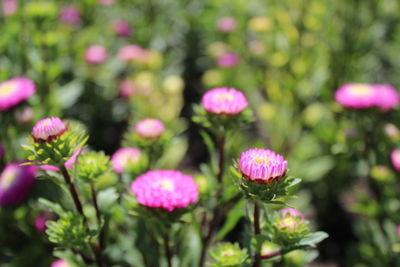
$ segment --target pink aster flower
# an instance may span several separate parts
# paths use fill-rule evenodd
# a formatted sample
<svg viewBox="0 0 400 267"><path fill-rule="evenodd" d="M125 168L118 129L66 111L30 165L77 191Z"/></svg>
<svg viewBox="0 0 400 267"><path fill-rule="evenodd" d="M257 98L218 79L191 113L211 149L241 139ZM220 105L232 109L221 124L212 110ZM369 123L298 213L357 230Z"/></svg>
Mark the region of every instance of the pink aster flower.
<svg viewBox="0 0 400 267"><path fill-rule="evenodd" d="M44 211L45 212L41 212L35 219L34 224L35 227L38 232L43 232L47 229L46 222L50 220L52 220L52 215L50 212Z"/></svg>
<svg viewBox="0 0 400 267"><path fill-rule="evenodd" d="M137 179L131 183L131 190L136 197L139 204L152 208L160 208L171 212L176 209L188 207L191 203L197 202L199 194L198 190L198 186L193 180L192 176L184 174L178 171L172 170L156 170L154 171L149 171L136 178Z"/></svg>
<svg viewBox="0 0 400 267"><path fill-rule="evenodd" d="M88 47L85 52L85 59L87 63L92 64L100 64L104 62L108 57L108 53L106 49L104 47L97 45L93 45L89 47Z"/></svg>
<svg viewBox="0 0 400 267"><path fill-rule="evenodd" d="M356 109L362 109L374 107L376 103L377 94L374 86L369 84L355 83L349 83L351 84L346 84L341 87L336 91L335 96L336 101L343 106L347 108Z"/></svg>
<svg viewBox="0 0 400 267"><path fill-rule="evenodd" d="M17 77L0 83L0 111L4 111L9 109L24 101L30 97L35 93L35 86L32 80L24 77Z"/></svg>
<svg viewBox="0 0 400 267"><path fill-rule="evenodd" d="M49 117L51 118L46 118L41 120L36 123L32 130L32 131L31 135L36 142L48 142L58 137L68 130L67 129L66 125L62 122L62 120L56 117Z"/></svg>
<svg viewBox="0 0 400 267"><path fill-rule="evenodd" d="M71 5L70 6L66 6L60 9L59 19L60 21L73 26L78 25L81 21L81 13L79 7Z"/></svg>
<svg viewBox="0 0 400 267"><path fill-rule="evenodd" d="M373 85L376 91L376 106L380 108L381 110L386 111L387 111L395 107L399 104L400 100L399 94L395 88L389 85L378 84L374 84L376 85Z"/></svg>
<svg viewBox="0 0 400 267"><path fill-rule="evenodd" d="M127 99L128 98L134 94L136 90L137 89L135 83L131 80L128 79L121 81L119 85L119 95L122 97Z"/></svg>
<svg viewBox="0 0 400 267"><path fill-rule="evenodd" d="M51 267L68 267L70 266L67 261L66 261L62 259L59 259L55 261L51 264Z"/></svg>
<svg viewBox="0 0 400 267"><path fill-rule="evenodd" d="M141 152L138 148L130 147L124 147L119 149L115 152L114 153L111 158L111 163L116 173L122 173L123 169L125 169L128 164L132 163L132 164L136 163L140 160L141 156Z"/></svg>
<svg viewBox="0 0 400 267"><path fill-rule="evenodd" d="M285 208L280 211L285 218L287 214L288 214L293 217L299 217L301 218L301 222L305 221L305 217L304 216L299 210L292 208Z"/></svg>
<svg viewBox="0 0 400 267"><path fill-rule="evenodd" d="M112 23L113 31L118 35L121 37L130 37L132 34L132 29L130 25L126 21L119 19L112 21Z"/></svg>
<svg viewBox="0 0 400 267"><path fill-rule="evenodd" d="M36 174L36 166L20 166L20 162L14 162L6 165L3 171L0 175L0 206L7 206L14 205L18 204L24 200L29 192L34 182Z"/></svg>
<svg viewBox="0 0 400 267"><path fill-rule="evenodd" d="M17 12L18 8L18 4L17 0L3 0L1 1L2 5L3 13L5 16L9 16L15 14Z"/></svg>
<svg viewBox="0 0 400 267"><path fill-rule="evenodd" d="M398 149L393 149L390 155L390 156L392 163L392 164L396 171L400 172L400 150Z"/></svg>
<svg viewBox="0 0 400 267"><path fill-rule="evenodd" d="M235 53L225 53L217 57L217 64L219 67L228 68L233 67L239 64L239 56Z"/></svg>
<svg viewBox="0 0 400 267"><path fill-rule="evenodd" d="M255 149L250 149L242 153L239 162L239 169L242 174L245 178L258 183L269 183L275 180L285 176L287 169L287 162L284 157L278 154L273 151L267 149L263 149L253 148Z"/></svg>
<svg viewBox="0 0 400 267"><path fill-rule="evenodd" d="M147 50L137 45L126 45L128 46L124 46L119 49L117 57L122 61L127 62L135 61L138 62L144 62L148 59L149 53Z"/></svg>
<svg viewBox="0 0 400 267"><path fill-rule="evenodd" d="M202 98L202 104L205 110L210 113L217 114L232 115L236 115L243 111L248 105L248 101L242 92L233 88L216 88L211 90L210 90L205 93Z"/></svg>
<svg viewBox="0 0 400 267"><path fill-rule="evenodd" d="M225 32L229 32L233 31L236 27L236 22L234 18L230 17L223 17L219 19L217 23L217 27L220 31Z"/></svg>
<svg viewBox="0 0 400 267"><path fill-rule="evenodd" d="M152 139L160 137L165 132L165 128L164 124L160 121L156 119L152 118L148 118L138 122L135 127L135 133L142 138L147 139Z"/></svg>

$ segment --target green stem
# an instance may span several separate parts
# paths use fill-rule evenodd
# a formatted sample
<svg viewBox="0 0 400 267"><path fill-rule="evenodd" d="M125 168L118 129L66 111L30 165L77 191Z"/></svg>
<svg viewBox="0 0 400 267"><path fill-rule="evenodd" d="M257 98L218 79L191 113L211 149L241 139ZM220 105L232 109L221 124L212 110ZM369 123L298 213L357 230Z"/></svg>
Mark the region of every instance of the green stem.
<svg viewBox="0 0 400 267"><path fill-rule="evenodd" d="M254 236L256 236L256 237L261 234L260 223L260 210L259 203L256 201L254 204L253 222L254 228ZM261 245L257 244L256 249L257 249L254 260L253 267L260 267L261 265L261 259L260 246Z"/></svg>
<svg viewBox="0 0 400 267"><path fill-rule="evenodd" d="M165 253L168 265L168 267L172 267L172 253L169 245L170 241L169 240L169 236L167 232L165 235L164 233L163 240Z"/></svg>
<svg viewBox="0 0 400 267"><path fill-rule="evenodd" d="M82 205L75 187L67 170L63 163L59 167L70 192L72 198L74 202L76 208L78 212L82 215L85 222L86 222L86 218L84 214Z"/></svg>

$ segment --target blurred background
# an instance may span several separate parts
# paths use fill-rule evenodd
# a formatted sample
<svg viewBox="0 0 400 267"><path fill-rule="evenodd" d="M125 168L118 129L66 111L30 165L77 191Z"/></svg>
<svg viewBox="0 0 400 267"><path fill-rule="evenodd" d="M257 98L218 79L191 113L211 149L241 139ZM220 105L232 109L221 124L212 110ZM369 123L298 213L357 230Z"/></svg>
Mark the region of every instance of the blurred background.
<svg viewBox="0 0 400 267"><path fill-rule="evenodd" d="M0 81L22 76L31 78L36 84L36 94L25 103L6 113L0 113L1 141L5 151L1 165L14 160L22 160L25 156L19 145L25 141L34 122L44 117L57 116L84 122L90 135L89 144L93 149L111 154L120 147L123 134L137 121L147 117L159 118L176 136L164 166L198 172L200 164L208 161L208 155L199 132L199 126L191 122L193 104L197 104L206 90L217 87L233 87L244 91L257 120L243 135L237 135L234 144L228 144L232 158L238 158L242 150L251 147L268 147L285 156L289 162L290 173L303 179L294 205L305 212L317 229L325 231L331 236L319 246L320 255L311 266L394 266L400 250L397 226L400 222L399 178L390 161L390 151L399 144L400 136L397 126L400 120L398 110L359 112L345 110L333 100L336 89L344 83L357 82L390 84L398 87L400 83L400 2L396 0L164 0L36 0L0 0ZM51 246L43 235L31 226L39 213L35 200L49 184L37 180L27 202L13 210L3 208L0 212L0 262L10 262L11 266L26 266L27 257L37 262L36 266L47 266L51 260ZM241 221L228 237L234 239ZM16 219L23 222L17 226L11 222Z"/></svg>

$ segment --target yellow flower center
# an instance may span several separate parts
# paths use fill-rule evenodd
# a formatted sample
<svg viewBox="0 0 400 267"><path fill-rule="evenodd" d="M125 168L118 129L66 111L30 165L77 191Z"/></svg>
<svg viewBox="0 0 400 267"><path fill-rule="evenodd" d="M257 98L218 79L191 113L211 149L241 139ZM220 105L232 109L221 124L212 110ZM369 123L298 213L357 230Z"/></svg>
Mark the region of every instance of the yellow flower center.
<svg viewBox="0 0 400 267"><path fill-rule="evenodd" d="M358 84L356 85L351 86L350 90L350 94L354 95L355 96L367 96L373 93L373 91L372 87L368 85Z"/></svg>
<svg viewBox="0 0 400 267"><path fill-rule="evenodd" d="M222 252L222 256L226 257L230 257L231 256L235 254L233 253L235 253L233 249L228 249Z"/></svg>
<svg viewBox="0 0 400 267"><path fill-rule="evenodd" d="M297 226L298 224L295 218L293 217L284 217L278 224L279 228L285 228L290 230L294 230Z"/></svg>
<svg viewBox="0 0 400 267"><path fill-rule="evenodd" d="M11 81L7 82L6 82L1 85L0 86L0 97L3 96L7 96L14 91L17 87L16 83Z"/></svg>
<svg viewBox="0 0 400 267"><path fill-rule="evenodd" d="M226 101L224 100L232 101L234 98L232 94L228 92L222 92L224 93L220 92L222 93L217 94L216 99L219 101Z"/></svg>
<svg viewBox="0 0 400 267"><path fill-rule="evenodd" d="M169 191L173 191L174 189L174 185L172 181L168 179L164 179L164 180L159 181L159 185L160 185L162 189Z"/></svg>
<svg viewBox="0 0 400 267"><path fill-rule="evenodd" d="M267 163L271 160L269 158L264 156L265 157L257 157L252 160L257 164L261 164L261 163L265 164L269 164Z"/></svg>
<svg viewBox="0 0 400 267"><path fill-rule="evenodd" d="M17 171L16 169L12 169L7 172L3 174L3 177L1 181L0 182L0 188L5 189L9 187L13 182L17 176Z"/></svg>

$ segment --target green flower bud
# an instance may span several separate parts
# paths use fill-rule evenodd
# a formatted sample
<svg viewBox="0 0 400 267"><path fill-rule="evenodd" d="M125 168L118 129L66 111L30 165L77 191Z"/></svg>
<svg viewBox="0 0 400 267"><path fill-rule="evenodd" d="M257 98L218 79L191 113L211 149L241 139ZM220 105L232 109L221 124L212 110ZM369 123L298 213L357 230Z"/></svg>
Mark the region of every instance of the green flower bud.
<svg viewBox="0 0 400 267"><path fill-rule="evenodd" d="M248 255L246 249L240 249L239 245L235 243L236 244L226 243L220 243L216 248L211 249L209 253L214 262L210 263L210 266L215 267L239 267L244 266L244 264L248 262Z"/></svg>

